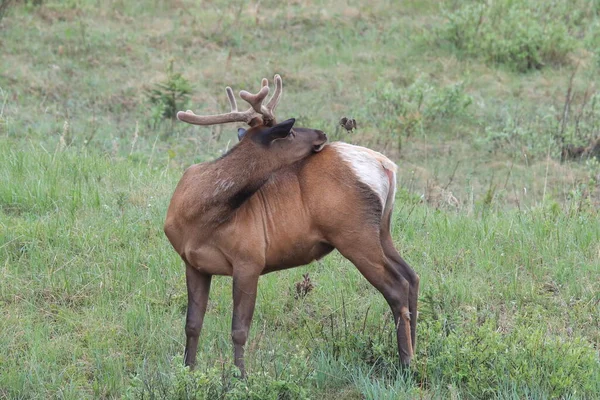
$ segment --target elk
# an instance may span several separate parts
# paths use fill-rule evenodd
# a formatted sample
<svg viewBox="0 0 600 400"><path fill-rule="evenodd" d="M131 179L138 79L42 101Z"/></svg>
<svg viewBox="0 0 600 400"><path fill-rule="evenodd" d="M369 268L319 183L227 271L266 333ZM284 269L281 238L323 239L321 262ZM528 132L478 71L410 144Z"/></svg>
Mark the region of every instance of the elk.
<svg viewBox="0 0 600 400"><path fill-rule="evenodd" d="M326 144L327 138L322 131L305 128L294 128L294 118L276 124L274 111L279 102L283 87L281 77L275 74L275 92L267 103L262 104L269 92L268 80L263 78L261 90L255 94L243 91L238 95L252 106L246 111L239 111L231 87L225 88L232 111L225 114L201 116L189 111L177 113L178 120L197 125L209 125L237 122L247 123L251 128L238 130L239 142L223 156L213 161L192 165L184 173L175 190L167 212L164 230L170 242L185 263L188 303L185 328L186 338L184 363L193 368L213 275L224 275L233 277L233 313L231 335L234 347L234 362L245 378L244 351L255 306L259 278L262 274L308 264L323 257L335 249L354 264L365 278L384 296L392 311L395 322L399 357L402 365L409 365L415 350L419 277L395 249L390 231L391 218L396 188L396 165L382 154L369 149L340 142Z"/></svg>

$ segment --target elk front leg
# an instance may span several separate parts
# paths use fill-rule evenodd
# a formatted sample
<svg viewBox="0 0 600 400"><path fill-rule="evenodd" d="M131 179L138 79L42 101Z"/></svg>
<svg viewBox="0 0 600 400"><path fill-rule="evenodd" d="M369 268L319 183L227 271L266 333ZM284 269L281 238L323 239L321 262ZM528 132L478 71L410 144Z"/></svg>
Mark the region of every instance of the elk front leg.
<svg viewBox="0 0 600 400"><path fill-rule="evenodd" d="M209 295L211 280L212 276L201 273L190 265L186 263L186 279L188 294L188 304L185 331L186 333L186 344L184 356L184 364L193 368L196 362L196 358L199 334L202 328L204 316L205 314Z"/></svg>
<svg viewBox="0 0 600 400"><path fill-rule="evenodd" d="M238 274L234 273L233 280L233 307L232 330L232 339L234 347L234 360L235 364L240 370L242 378L246 377L244 361L244 347L247 340L255 306L259 274Z"/></svg>

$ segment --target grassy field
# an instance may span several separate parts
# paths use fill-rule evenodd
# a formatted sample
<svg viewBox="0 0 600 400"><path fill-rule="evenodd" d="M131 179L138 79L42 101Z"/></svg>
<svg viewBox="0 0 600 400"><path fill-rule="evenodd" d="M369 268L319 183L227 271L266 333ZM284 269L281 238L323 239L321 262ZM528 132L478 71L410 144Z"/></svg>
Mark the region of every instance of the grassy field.
<svg viewBox="0 0 600 400"><path fill-rule="evenodd" d="M264 399L531 398L600 398L600 88L600 4L597 0L449 1L287 1L172 1L14 0L0 17L0 398ZM261 78L282 74L285 90L277 115L326 132L331 139L361 144L383 152L399 164L399 187L392 229L397 248L421 276L417 354L409 371L399 371L391 314L382 296L336 252L316 264L261 277L256 313L247 350L248 381L237 380L230 341L231 279L215 277L199 347L199 367L192 373L182 367L186 297L184 267L161 231L168 201L185 167L216 157L235 144L235 126L203 129L163 118L173 108L164 102L152 102L150 92L166 82L191 91L189 97L181 96L174 107L212 114L227 109L224 87L255 90ZM316 287L306 297L297 299L295 285L307 271ZM336 123L343 115L357 118L358 132L344 133Z"/></svg>

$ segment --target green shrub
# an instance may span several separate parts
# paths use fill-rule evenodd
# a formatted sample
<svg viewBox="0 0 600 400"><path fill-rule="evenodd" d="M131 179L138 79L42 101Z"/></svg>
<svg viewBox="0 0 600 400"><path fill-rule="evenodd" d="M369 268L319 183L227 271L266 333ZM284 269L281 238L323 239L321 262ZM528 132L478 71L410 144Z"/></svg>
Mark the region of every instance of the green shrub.
<svg viewBox="0 0 600 400"><path fill-rule="evenodd" d="M13 0L0 0L0 19L1 21L3 17L7 11L9 6L12 1Z"/></svg>
<svg viewBox="0 0 600 400"><path fill-rule="evenodd" d="M508 333L501 333L494 322L490 320L479 326L473 321L460 327L446 335L442 320L423 322L420 328L428 331L424 335L428 336L427 348L416 362L427 363L421 369L426 369L429 380L453 386L475 398L496 398L509 389L519 397L560 398L573 395L577 397L588 398L600 390L599 380L600 367L598 358L592 346L577 338L567 341L552 336L541 330L521 326Z"/></svg>
<svg viewBox="0 0 600 400"><path fill-rule="evenodd" d="M209 400L216 399L239 400L251 399L260 400L283 400L308 399L307 391L295 382L292 376L280 379L274 378L268 374L253 373L245 380L237 378L238 370L232 365L224 365L220 368L216 367L205 370L198 370L191 371L186 367L180 366L175 368L169 375L159 374L152 376L137 376L131 379L130 384L125 397L129 399L161 398L195 400Z"/></svg>
<svg viewBox="0 0 600 400"><path fill-rule="evenodd" d="M397 147L401 150L403 137L410 138L413 134L422 133L434 124L442 121L447 122L453 119L469 116L468 109L472 102L472 97L465 92L463 83L458 83L444 87L440 87L430 83L420 77L406 88L397 87L393 82L385 81L378 81L374 90L366 95L365 107L361 111L359 120L373 121L378 131L386 133L385 137L395 140Z"/></svg>
<svg viewBox="0 0 600 400"><path fill-rule="evenodd" d="M549 154L554 158L560 157L560 149L552 133L552 128L556 128L555 122L548 121L542 117L528 119L522 118L517 111L513 113L509 113L502 118L497 124L492 124L484 128L484 135L478 138L477 141L491 152L500 152L502 151L513 154L524 154L529 159L538 158L542 158Z"/></svg>
<svg viewBox="0 0 600 400"><path fill-rule="evenodd" d="M11 5L16 5L19 1L17 0L0 0L0 22L7 13ZM43 1L44 0L21 0L20 2L26 5L28 8L35 7L42 5Z"/></svg>
<svg viewBox="0 0 600 400"><path fill-rule="evenodd" d="M167 70L167 77L165 81L155 84L153 88L147 91L147 96L148 100L152 105L152 112L153 120L155 125L162 119L175 120L177 112L185 109L189 100L190 95L192 91L192 87L188 80L182 76L182 74L174 71L174 61L170 60Z"/></svg>
<svg viewBox="0 0 600 400"><path fill-rule="evenodd" d="M483 2L468 2L457 10L445 13L446 23L440 30L440 36L451 43L454 47L466 55L484 59L491 63L504 64L520 72L541 68L547 64L563 64L567 62L567 56L575 47L575 42L569 32L569 27L563 19L554 17L565 11L566 7L554 4L550 5L537 1L517 2L509 0Z"/></svg>
<svg viewBox="0 0 600 400"><path fill-rule="evenodd" d="M567 88L566 102L558 108L513 109L505 110L495 122L490 122L485 126L483 134L476 138L477 143L491 152L505 152L509 154L523 154L529 159L543 158L549 156L555 159L585 159L597 157L592 146L600 137L600 92L591 92L579 93Z"/></svg>
<svg viewBox="0 0 600 400"><path fill-rule="evenodd" d="M600 92L595 92L590 96L587 91L583 96L579 93L570 93L570 97L568 103L568 112L565 117L560 115L557 138L566 145L577 146L588 146L594 140L600 137ZM572 105L573 99L577 95L583 99L580 104Z"/></svg>

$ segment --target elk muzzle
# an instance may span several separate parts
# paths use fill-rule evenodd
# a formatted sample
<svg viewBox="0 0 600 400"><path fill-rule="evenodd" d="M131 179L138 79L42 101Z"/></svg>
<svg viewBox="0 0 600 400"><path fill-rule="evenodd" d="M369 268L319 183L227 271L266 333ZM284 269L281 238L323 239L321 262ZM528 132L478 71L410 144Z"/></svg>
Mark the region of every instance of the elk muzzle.
<svg viewBox="0 0 600 400"><path fill-rule="evenodd" d="M313 142L313 150L316 154L316 152L320 152L324 147L327 141L327 135L319 131L318 133L319 135L318 139Z"/></svg>

